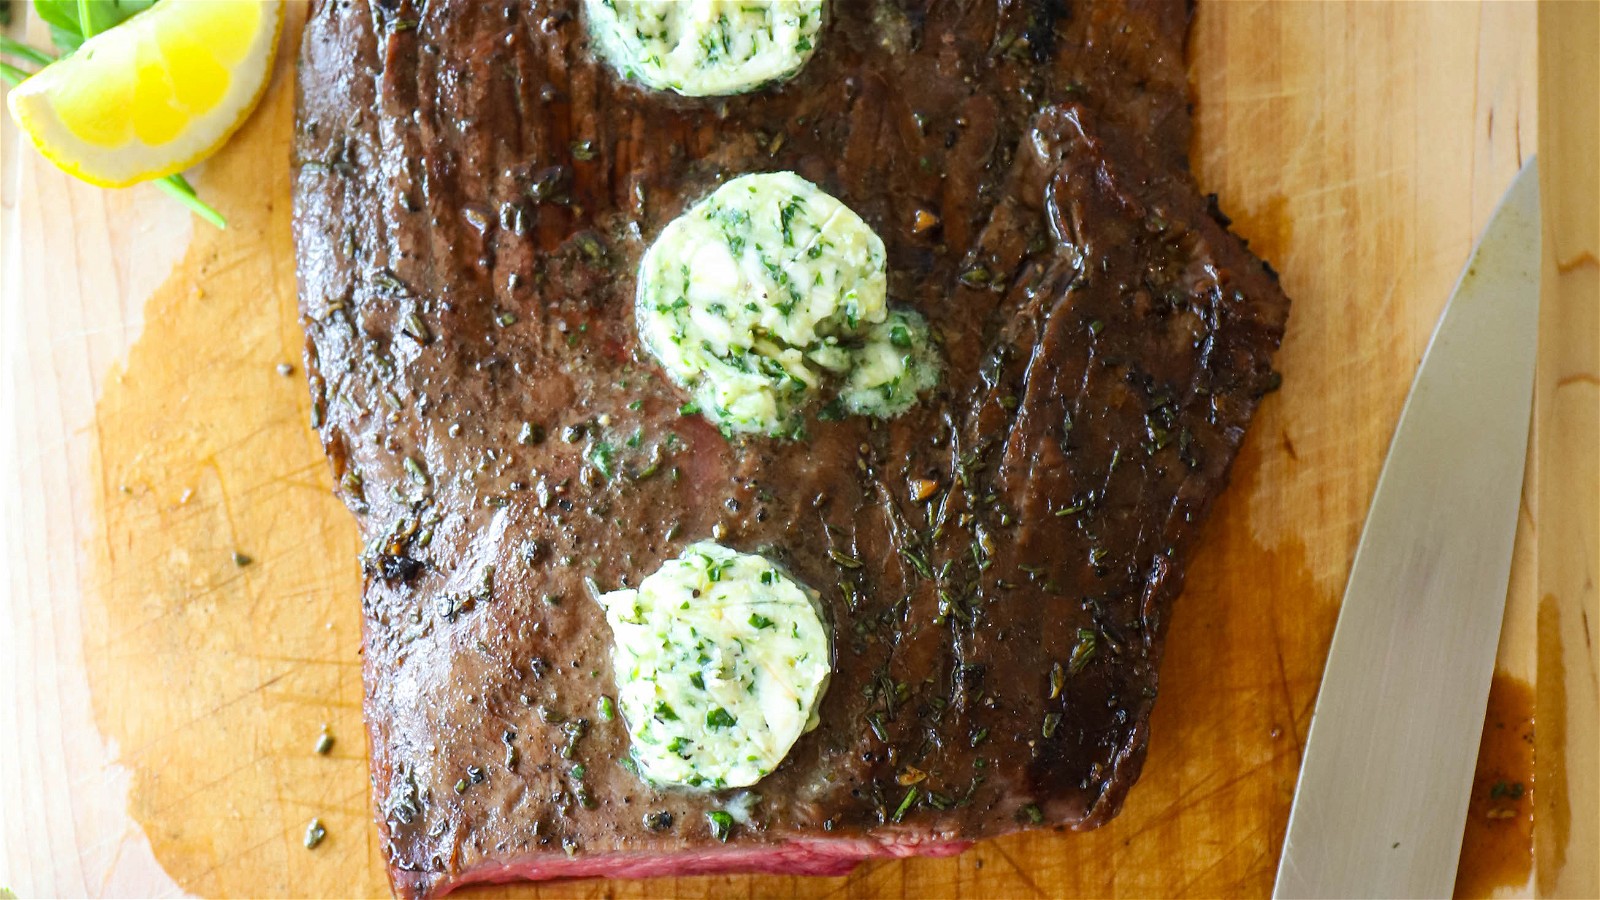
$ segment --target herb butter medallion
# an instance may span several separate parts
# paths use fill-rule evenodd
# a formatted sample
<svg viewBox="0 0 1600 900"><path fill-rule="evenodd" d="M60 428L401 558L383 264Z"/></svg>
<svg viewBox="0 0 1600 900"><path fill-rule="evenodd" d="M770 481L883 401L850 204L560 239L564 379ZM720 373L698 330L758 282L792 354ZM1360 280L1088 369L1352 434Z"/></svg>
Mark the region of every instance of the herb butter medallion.
<svg viewBox="0 0 1600 900"><path fill-rule="evenodd" d="M642 581L641 586L598 596L614 636L612 655L620 709L631 739L633 758L641 775L651 782L714 789L753 785L777 766L800 736L817 725L817 707L831 673L831 643L814 594L762 556L740 553L709 541L695 544Z"/></svg>
<svg viewBox="0 0 1600 900"><path fill-rule="evenodd" d="M642 258L635 314L642 342L675 382L693 392L693 407L726 432L797 436L807 409L820 399L834 393L849 412L885 416L900 414L937 380L938 365L926 323L911 311L891 311L887 303L886 252L881 238L857 213L793 172L748 174L731 180L669 224Z"/></svg>
<svg viewBox="0 0 1600 900"><path fill-rule="evenodd" d="M823 0L585 0L585 11L596 51L623 75L658 90L671 90L687 96L723 96L744 93L795 75L813 53L823 21Z"/></svg>

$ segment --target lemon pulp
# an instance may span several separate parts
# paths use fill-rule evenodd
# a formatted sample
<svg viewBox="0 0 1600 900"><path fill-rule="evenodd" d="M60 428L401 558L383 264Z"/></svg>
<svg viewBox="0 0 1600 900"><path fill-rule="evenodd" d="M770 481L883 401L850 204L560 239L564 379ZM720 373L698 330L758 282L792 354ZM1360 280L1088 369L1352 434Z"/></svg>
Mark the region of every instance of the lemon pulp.
<svg viewBox="0 0 1600 900"><path fill-rule="evenodd" d="M164 0L148 10L85 42L78 51L48 66L13 90L8 99L13 117L47 158L69 173L99 186L118 187L179 172L211 154L243 123L267 84L284 14L283 0Z"/></svg>

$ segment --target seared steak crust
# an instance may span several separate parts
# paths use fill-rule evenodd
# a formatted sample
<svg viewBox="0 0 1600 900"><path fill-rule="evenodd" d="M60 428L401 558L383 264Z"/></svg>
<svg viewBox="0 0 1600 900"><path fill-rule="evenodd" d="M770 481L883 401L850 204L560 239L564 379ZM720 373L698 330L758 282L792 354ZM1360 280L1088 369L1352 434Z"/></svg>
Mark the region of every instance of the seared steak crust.
<svg viewBox="0 0 1600 900"><path fill-rule="evenodd" d="M315 423L365 538L365 684L375 806L396 891L427 896L473 880L747 870L836 873L869 856L956 852L971 840L1024 827L1095 827L1115 815L1142 762L1165 621L1203 521L1272 372L1288 304L1269 268L1249 254L1195 188L1183 158L1190 131L1182 54L1188 11L1180 2L834 2L816 56L793 82L745 97L693 101L624 84L591 56L575 3L313 2L300 64L295 231ZM641 353L632 323L633 273L643 250L669 220L724 179L748 172L794 170L838 197L879 230L889 250L890 302L920 310L940 335L945 377L919 406L894 421L811 419L806 441L723 439ZM835 674L814 730L752 794L654 790L628 770L624 723L601 712L614 690L604 618L588 592L637 582L689 543L713 537L738 550L767 553L821 593L835 636ZM729 807L749 815L719 842L704 813ZM940 224L917 231L919 210Z"/></svg>

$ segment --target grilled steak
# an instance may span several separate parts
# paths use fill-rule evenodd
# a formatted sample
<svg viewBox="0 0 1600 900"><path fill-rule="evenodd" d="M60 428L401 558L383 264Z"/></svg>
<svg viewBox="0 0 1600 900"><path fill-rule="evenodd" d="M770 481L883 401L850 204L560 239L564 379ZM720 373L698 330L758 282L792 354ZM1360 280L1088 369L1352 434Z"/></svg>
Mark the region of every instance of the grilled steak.
<svg viewBox="0 0 1600 900"><path fill-rule="evenodd" d="M1095 828L1115 815L1142 764L1165 624L1203 522L1262 394L1289 306L1270 269L1248 253L1188 175L1183 3L834 2L814 58L792 82L742 97L691 100L625 83L592 57L575 6L550 2L314 2L301 53L294 224L315 423L364 538L365 682L374 803L395 891L430 896L473 881L747 871L840 874L867 857L956 853L973 840L1027 827ZM643 250L672 218L723 181L749 171L797 171L861 214L887 244L890 300L924 315L941 341L943 379L911 411L891 420L809 418L804 440L721 436L639 348L633 317L634 273ZM692 542L710 539L771 558L818 591L834 636L834 672L814 729L750 791L656 789L629 770L604 617L591 592L633 585Z"/></svg>

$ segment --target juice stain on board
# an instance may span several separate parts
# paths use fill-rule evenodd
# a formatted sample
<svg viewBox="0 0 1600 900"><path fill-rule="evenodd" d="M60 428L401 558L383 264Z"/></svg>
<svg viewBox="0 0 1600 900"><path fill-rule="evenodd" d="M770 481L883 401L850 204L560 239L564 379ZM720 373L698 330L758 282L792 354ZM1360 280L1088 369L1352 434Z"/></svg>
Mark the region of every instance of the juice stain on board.
<svg viewBox="0 0 1600 900"><path fill-rule="evenodd" d="M295 38L304 9L293 4L273 80L258 112L203 172L201 193L230 219L225 233L197 224L189 248L164 285L146 301L143 333L107 380L95 412L94 487L99 498L93 586L85 602L85 658L96 718L129 772L129 814L144 830L156 858L181 888L205 896L368 895L387 891L381 876L372 877L366 757L360 713L358 537L353 523L331 494L331 479L316 437L308 428L309 400L300 361L303 338L296 314L288 197ZM327 823L328 837L312 856L302 843L312 817ZM327 756L313 752L324 725L338 741Z"/></svg>
<svg viewBox="0 0 1600 900"><path fill-rule="evenodd" d="M1456 897L1487 897L1499 888L1526 886L1531 875L1533 858L1534 726L1535 695L1532 685L1498 672L1493 679L1466 820L1455 890Z"/></svg>

